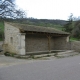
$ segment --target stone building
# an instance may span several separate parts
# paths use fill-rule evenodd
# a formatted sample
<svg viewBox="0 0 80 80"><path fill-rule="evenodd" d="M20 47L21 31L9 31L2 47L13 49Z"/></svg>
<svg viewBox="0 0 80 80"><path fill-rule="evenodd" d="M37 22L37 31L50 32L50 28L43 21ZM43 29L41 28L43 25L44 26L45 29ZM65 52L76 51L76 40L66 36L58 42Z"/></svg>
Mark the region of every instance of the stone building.
<svg viewBox="0 0 80 80"><path fill-rule="evenodd" d="M68 33L61 31L58 30L53 28L48 27L44 27L31 25L23 24L15 23L5 22L4 25L5 23L4 37L5 35L4 44L4 50L7 52L14 53L22 55L25 55L31 52L37 52L41 51L45 52L43 51L59 50L65 50L68 48L65 46L69 40L69 33Z"/></svg>

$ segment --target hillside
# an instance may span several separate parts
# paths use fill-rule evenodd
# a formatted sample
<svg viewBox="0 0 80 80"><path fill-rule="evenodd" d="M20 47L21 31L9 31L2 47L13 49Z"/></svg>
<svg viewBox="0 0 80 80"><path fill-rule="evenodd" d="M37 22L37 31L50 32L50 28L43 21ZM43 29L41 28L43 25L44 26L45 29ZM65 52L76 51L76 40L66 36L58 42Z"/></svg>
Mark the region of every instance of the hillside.
<svg viewBox="0 0 80 80"><path fill-rule="evenodd" d="M40 19L33 19L27 18L29 19L4 19L4 21L10 22L14 22L24 24L34 25L38 26L47 27L51 27L61 30L63 30L64 27L62 26L67 23L67 21L61 20L54 20ZM4 32L4 24L0 19L0 40Z"/></svg>
<svg viewBox="0 0 80 80"><path fill-rule="evenodd" d="M68 22L64 20L56 20L42 19L35 19L31 18L23 19L12 19L8 18L10 19L6 18L8 19L4 19L4 21L11 22L16 22L17 24L17 22L22 24L26 24L39 26L50 27L56 28L62 30L63 26ZM3 29L3 24L1 20L0 21L0 27L2 30L3 31L4 27Z"/></svg>
<svg viewBox="0 0 80 80"><path fill-rule="evenodd" d="M64 25L68 22L64 20L54 20L42 19L38 19L28 18L26 19L5 19L6 21L15 22L21 23L24 24L34 25L38 26L51 27L56 28L60 30L64 29L63 28L63 24Z"/></svg>
<svg viewBox="0 0 80 80"><path fill-rule="evenodd" d="M30 24L43 26L43 25L47 27L48 25L50 27L54 25L58 25L62 26L67 23L66 21L62 20L54 20L42 19L33 19L27 18L29 19L16 19L12 21L18 22Z"/></svg>
<svg viewBox="0 0 80 80"><path fill-rule="evenodd" d="M37 24L42 25L46 25L47 27L47 24L51 26L51 24L58 25L64 26L62 25L66 24L66 21L62 20L54 20L42 19L27 19L28 24L30 22L31 22L36 25L39 25Z"/></svg>

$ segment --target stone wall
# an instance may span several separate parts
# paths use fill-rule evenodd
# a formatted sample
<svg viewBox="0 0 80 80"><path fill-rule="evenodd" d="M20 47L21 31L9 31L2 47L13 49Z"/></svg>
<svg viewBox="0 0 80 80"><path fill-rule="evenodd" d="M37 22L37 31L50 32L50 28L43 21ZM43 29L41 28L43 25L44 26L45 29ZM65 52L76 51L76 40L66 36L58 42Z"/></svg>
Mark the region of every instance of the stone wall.
<svg viewBox="0 0 80 80"><path fill-rule="evenodd" d="M26 52L40 51L44 51L48 50L48 41L47 36L38 34L26 34Z"/></svg>
<svg viewBox="0 0 80 80"><path fill-rule="evenodd" d="M18 40L19 36L18 38L19 32L19 28L18 30L15 26L14 28L13 26L6 23L5 23L4 36L5 36L4 47L5 51L13 53L19 53L19 49L18 51L19 45L19 38Z"/></svg>
<svg viewBox="0 0 80 80"><path fill-rule="evenodd" d="M26 52L30 52L39 51L49 51L48 38L46 35L40 34L35 33L37 34L27 34L26 32ZM51 37L50 40L50 50L67 50L68 49L67 44L69 40L67 39L70 37Z"/></svg>
<svg viewBox="0 0 80 80"><path fill-rule="evenodd" d="M80 52L80 41L70 41L72 42L67 42L65 46L64 44L64 48L66 48L68 50L74 50ZM62 47L61 46L61 48L62 48Z"/></svg>
<svg viewBox="0 0 80 80"><path fill-rule="evenodd" d="M69 42L70 46L71 46L71 50L79 51L80 53L80 41L71 41L73 42Z"/></svg>
<svg viewBox="0 0 80 80"><path fill-rule="evenodd" d="M67 44L69 40L69 37L55 37L54 40L54 45L55 45L54 49L57 50L67 50L68 49Z"/></svg>
<svg viewBox="0 0 80 80"><path fill-rule="evenodd" d="M19 29L13 26L6 23L5 24L5 31L4 29L5 35L5 42L4 40L5 47L5 51L9 52L23 55L24 54L25 56L25 52L29 52L40 51L49 51L49 46L50 48L50 50L65 50L69 48L70 47L67 47L71 45L66 43L68 43L68 37L58 37L60 36L55 37L51 37L50 39L50 43L47 41L49 41L48 38L48 36L44 34L38 34L40 33L33 34L29 34L25 33L25 34L20 33ZM49 45L50 44L50 47Z"/></svg>

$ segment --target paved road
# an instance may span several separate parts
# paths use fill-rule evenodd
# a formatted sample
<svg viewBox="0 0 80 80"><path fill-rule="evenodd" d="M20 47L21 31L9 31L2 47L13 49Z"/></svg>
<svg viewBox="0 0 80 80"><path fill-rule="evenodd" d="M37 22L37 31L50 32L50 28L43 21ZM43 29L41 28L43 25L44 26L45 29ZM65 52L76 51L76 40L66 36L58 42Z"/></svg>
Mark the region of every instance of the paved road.
<svg viewBox="0 0 80 80"><path fill-rule="evenodd" d="M72 57L64 58L60 59L48 60L40 60L34 61L27 63L28 62L24 63L18 64L10 66L1 67L0 70L0 80L80 80L80 56L76 56Z"/></svg>
<svg viewBox="0 0 80 80"><path fill-rule="evenodd" d="M25 63L30 63L34 61L32 60L20 59L15 58L2 55L0 55L0 68L7 67L20 64Z"/></svg>

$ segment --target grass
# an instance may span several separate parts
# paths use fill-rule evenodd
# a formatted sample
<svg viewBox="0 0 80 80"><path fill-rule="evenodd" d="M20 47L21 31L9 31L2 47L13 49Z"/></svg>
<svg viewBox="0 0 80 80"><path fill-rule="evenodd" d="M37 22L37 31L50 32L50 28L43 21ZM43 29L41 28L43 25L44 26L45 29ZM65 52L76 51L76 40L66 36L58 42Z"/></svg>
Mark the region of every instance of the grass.
<svg viewBox="0 0 80 80"><path fill-rule="evenodd" d="M9 56L13 57L17 54L13 53L5 52L4 54L5 56Z"/></svg>
<svg viewBox="0 0 80 80"><path fill-rule="evenodd" d="M54 25L54 27L52 27L62 31L64 28L63 26L59 25Z"/></svg>
<svg viewBox="0 0 80 80"><path fill-rule="evenodd" d="M4 24L1 20L0 22L0 34L1 38L0 36L0 41L4 40L3 39L4 29Z"/></svg>
<svg viewBox="0 0 80 80"><path fill-rule="evenodd" d="M70 37L70 41L79 41L80 39L78 38Z"/></svg>
<svg viewBox="0 0 80 80"><path fill-rule="evenodd" d="M0 23L0 31L4 32L4 24L1 20Z"/></svg>

